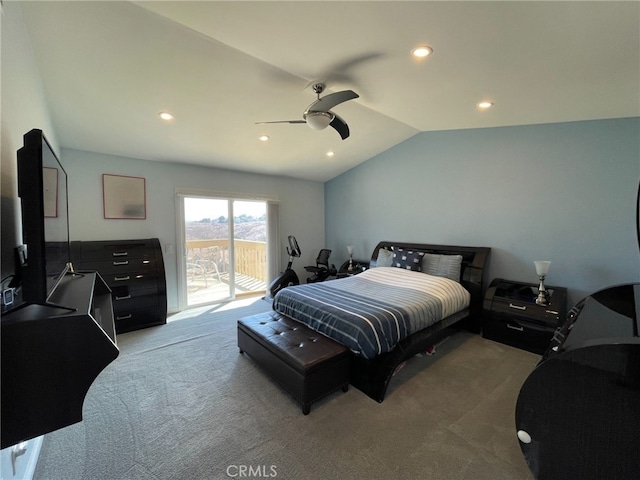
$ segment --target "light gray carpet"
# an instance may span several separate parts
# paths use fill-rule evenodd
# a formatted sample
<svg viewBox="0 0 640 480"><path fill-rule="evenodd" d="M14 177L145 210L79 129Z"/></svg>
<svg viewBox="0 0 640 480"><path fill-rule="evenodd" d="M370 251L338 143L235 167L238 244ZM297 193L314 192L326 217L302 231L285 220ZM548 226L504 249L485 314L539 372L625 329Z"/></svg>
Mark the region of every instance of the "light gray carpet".
<svg viewBox="0 0 640 480"><path fill-rule="evenodd" d="M540 357L466 333L457 333L438 346L435 356L414 357L393 379L385 401L379 404L352 387L347 393L337 392L312 406L310 415L303 416L299 405L267 377L249 357L239 354L236 344L236 319L271 308L266 302L259 300L235 310L199 309L198 315L157 327L117 336L121 355L105 369L91 387L84 404L84 421L46 435L34 478L51 480L276 478L281 479L419 479L527 480L532 478L520 452L514 426L514 411L518 390Z"/></svg>

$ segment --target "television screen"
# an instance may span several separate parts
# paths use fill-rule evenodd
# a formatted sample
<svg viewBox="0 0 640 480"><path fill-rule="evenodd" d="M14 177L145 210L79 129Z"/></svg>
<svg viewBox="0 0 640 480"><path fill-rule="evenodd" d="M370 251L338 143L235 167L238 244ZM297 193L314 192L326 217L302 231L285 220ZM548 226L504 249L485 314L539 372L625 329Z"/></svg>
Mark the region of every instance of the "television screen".
<svg viewBox="0 0 640 480"><path fill-rule="evenodd" d="M34 129L24 135L24 145L18 152L18 193L21 198L23 241L26 246L26 261L21 269L22 285L22 299L27 302L44 304L55 287L69 268L70 256L67 175L59 160L41 130Z"/></svg>

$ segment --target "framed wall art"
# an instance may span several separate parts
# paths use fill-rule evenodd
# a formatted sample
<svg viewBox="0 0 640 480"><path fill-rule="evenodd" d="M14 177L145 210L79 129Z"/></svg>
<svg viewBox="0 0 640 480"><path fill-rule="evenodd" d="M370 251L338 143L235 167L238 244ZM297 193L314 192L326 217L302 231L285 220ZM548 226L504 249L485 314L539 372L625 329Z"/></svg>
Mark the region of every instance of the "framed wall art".
<svg viewBox="0 0 640 480"><path fill-rule="evenodd" d="M43 167L43 192L44 214L44 218L54 218L58 217L58 168Z"/></svg>
<svg viewBox="0 0 640 480"><path fill-rule="evenodd" d="M102 174L103 188L103 197L104 219L146 219L146 191L145 178L141 177Z"/></svg>

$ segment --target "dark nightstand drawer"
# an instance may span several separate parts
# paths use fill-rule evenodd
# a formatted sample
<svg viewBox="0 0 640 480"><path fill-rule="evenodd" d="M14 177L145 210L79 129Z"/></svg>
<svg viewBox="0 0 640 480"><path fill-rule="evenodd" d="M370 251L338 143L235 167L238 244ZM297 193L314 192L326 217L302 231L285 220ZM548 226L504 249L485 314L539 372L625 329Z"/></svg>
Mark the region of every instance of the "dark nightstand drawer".
<svg viewBox="0 0 640 480"><path fill-rule="evenodd" d="M560 316L560 312L555 307L555 305L541 306L534 303L528 303L523 301L494 298L491 310L493 316L503 316L508 319L511 318L520 318L555 329L555 328L563 324L563 320Z"/></svg>
<svg viewBox="0 0 640 480"><path fill-rule="evenodd" d="M494 319L490 318L485 320L483 327L483 337L490 340L496 341L541 355L543 354L550 343L553 335L553 331L546 327L517 319Z"/></svg>

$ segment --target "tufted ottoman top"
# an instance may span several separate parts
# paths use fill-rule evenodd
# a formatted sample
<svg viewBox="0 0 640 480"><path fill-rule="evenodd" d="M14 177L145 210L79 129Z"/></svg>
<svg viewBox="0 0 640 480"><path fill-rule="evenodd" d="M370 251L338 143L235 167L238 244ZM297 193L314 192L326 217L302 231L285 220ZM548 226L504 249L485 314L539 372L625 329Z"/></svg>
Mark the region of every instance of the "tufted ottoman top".
<svg viewBox="0 0 640 480"><path fill-rule="evenodd" d="M314 331L302 324L274 311L271 311L247 317L238 320L238 327L281 358L289 365L304 374L308 374L317 367L333 359L337 360L347 356L349 351L346 347L331 339Z"/></svg>

